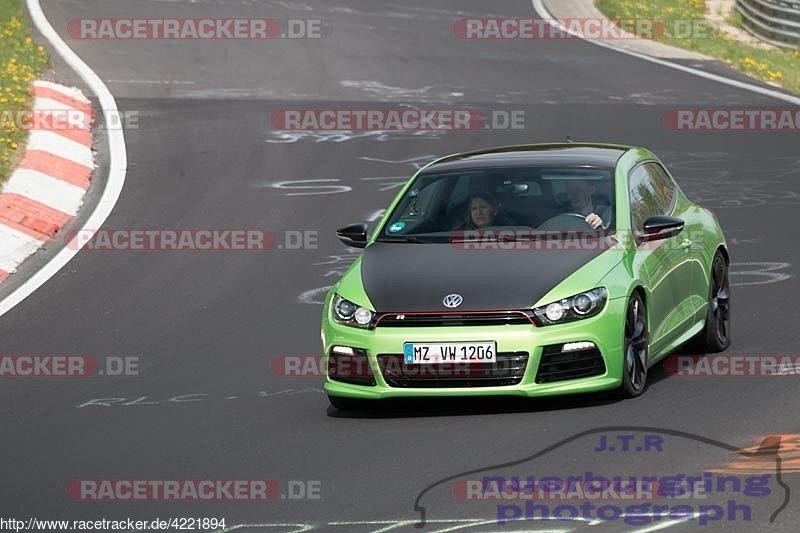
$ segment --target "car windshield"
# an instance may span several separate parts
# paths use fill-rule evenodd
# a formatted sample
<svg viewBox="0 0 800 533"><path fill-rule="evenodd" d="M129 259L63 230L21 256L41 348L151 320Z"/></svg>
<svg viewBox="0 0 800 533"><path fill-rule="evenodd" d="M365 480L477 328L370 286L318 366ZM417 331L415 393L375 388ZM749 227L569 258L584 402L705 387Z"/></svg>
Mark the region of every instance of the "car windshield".
<svg viewBox="0 0 800 533"><path fill-rule="evenodd" d="M613 230L614 216L613 168L557 167L522 167L457 170L422 173L415 179L389 217L380 234L379 240L403 242L446 242L467 230L521 229L529 232L609 232Z"/></svg>

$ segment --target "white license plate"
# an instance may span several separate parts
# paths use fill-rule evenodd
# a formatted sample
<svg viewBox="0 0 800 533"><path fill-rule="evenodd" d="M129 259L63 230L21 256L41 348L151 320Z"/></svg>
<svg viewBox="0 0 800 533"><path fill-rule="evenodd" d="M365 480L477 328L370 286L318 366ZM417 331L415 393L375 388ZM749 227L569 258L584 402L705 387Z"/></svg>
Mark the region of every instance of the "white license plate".
<svg viewBox="0 0 800 533"><path fill-rule="evenodd" d="M475 363L496 363L496 342L442 343L416 343L406 342L404 346L404 364L425 364L458 363L468 364Z"/></svg>

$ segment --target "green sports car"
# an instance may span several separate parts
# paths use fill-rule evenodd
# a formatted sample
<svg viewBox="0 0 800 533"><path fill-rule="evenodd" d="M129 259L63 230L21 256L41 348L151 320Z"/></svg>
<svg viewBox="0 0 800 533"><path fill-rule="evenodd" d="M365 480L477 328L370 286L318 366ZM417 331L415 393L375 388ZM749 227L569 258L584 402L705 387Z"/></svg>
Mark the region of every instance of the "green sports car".
<svg viewBox="0 0 800 533"><path fill-rule="evenodd" d="M543 396L617 389L623 397L639 396L645 388L649 368L684 343L701 352L720 352L730 345L729 250L715 214L689 201L660 160L647 149L609 144L561 143L502 147L447 156L422 167L400 191L371 235L365 224L353 224L336 232L348 247L366 248L325 298L321 331L326 363L325 389L334 408L360 408L375 400L397 397L502 395Z"/></svg>

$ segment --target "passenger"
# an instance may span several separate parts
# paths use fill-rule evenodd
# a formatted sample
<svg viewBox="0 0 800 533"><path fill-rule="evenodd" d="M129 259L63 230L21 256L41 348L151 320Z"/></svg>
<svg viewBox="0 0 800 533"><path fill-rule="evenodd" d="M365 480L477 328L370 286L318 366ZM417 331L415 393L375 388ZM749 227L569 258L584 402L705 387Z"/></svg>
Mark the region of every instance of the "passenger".
<svg viewBox="0 0 800 533"><path fill-rule="evenodd" d="M458 225L455 229L459 230L464 229L480 229L491 226L504 226L511 225L510 220L502 213L498 202L491 194L485 193L476 193L471 196L467 206L467 213L464 222Z"/></svg>

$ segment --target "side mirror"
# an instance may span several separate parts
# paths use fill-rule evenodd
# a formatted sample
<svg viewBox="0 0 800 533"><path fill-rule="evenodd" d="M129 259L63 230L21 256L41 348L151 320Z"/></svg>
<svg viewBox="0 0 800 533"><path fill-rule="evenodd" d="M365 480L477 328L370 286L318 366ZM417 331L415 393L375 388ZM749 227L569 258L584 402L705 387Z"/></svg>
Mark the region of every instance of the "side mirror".
<svg viewBox="0 0 800 533"><path fill-rule="evenodd" d="M347 246L357 248L362 248L366 247L367 241L367 232L368 228L367 224L360 223L349 225L336 231L337 237Z"/></svg>
<svg viewBox="0 0 800 533"><path fill-rule="evenodd" d="M660 215L648 217L643 226L643 230L639 235L639 239L644 242L656 241L672 237L677 235L683 230L685 223L681 218Z"/></svg>

